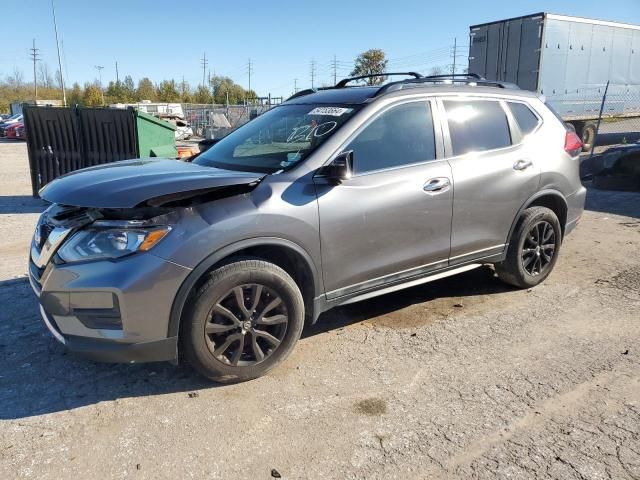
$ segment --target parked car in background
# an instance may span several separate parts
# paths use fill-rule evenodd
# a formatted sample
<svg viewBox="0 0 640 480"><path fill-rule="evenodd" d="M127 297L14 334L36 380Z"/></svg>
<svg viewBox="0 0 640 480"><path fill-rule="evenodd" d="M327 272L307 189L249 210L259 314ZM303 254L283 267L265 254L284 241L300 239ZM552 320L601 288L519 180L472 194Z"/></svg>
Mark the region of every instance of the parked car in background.
<svg viewBox="0 0 640 480"><path fill-rule="evenodd" d="M26 128L24 124L21 124L20 126L16 128L16 138L23 140L26 140Z"/></svg>
<svg viewBox="0 0 640 480"><path fill-rule="evenodd" d="M23 115L21 114L17 114L10 117L2 122L0 122L0 137L5 137L6 135L6 129L11 125L15 123L22 122L23 120Z"/></svg>
<svg viewBox="0 0 640 480"><path fill-rule="evenodd" d="M19 135L19 130L24 131L24 123L20 122L16 122L7 126L5 129L5 137L9 139L18 139L22 138Z"/></svg>
<svg viewBox="0 0 640 480"><path fill-rule="evenodd" d="M41 317L53 336L70 350L96 360L134 362L186 359L209 379L231 382L259 377L281 363L296 345L305 324L315 322L323 311L491 264L503 282L526 289L543 282L554 268L564 238L582 217L586 192L579 179L580 138L566 127L536 94L470 75L448 80L450 76L423 77L414 73L414 78L380 86L352 87L348 84L368 77L347 78L328 90L304 90L216 142L190 162L162 159L135 159L87 168L54 180L40 191L41 197L52 204L40 217L32 240L29 266L31 286L39 298Z"/></svg>

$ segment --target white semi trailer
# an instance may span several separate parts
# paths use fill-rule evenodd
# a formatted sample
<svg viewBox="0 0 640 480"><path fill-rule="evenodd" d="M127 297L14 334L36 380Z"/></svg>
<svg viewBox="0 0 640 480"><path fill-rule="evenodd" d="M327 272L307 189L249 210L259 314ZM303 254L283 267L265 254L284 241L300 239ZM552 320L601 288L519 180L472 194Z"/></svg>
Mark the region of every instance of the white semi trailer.
<svg viewBox="0 0 640 480"><path fill-rule="evenodd" d="M640 25L636 25L545 13L531 15L470 26L469 72L478 74L488 79L514 83L521 88L541 93L567 123L572 124L581 137L586 148L590 148L596 136L596 124L607 82L609 86L603 117L623 117L640 116Z"/></svg>

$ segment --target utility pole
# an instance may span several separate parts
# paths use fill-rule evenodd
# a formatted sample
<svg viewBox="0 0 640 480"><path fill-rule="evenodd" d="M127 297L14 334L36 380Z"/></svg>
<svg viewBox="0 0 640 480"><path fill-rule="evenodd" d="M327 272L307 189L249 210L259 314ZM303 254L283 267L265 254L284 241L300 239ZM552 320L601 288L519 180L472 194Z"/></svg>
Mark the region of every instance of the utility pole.
<svg viewBox="0 0 640 480"><path fill-rule="evenodd" d="M119 74L118 67L118 63L116 60L115 64L116 74L116 84L119 84Z"/></svg>
<svg viewBox="0 0 640 480"><path fill-rule="evenodd" d="M293 92L294 94L298 92L297 83L298 79L296 77L294 80L294 92Z"/></svg>
<svg viewBox="0 0 640 480"><path fill-rule="evenodd" d="M201 64L203 69L202 86L204 89L205 85L205 81L206 71L208 64L208 62L206 58L206 52L203 53L203 57L201 60Z"/></svg>
<svg viewBox="0 0 640 480"><path fill-rule="evenodd" d="M251 58L249 58L248 61L247 71L248 73L248 91L251 92L251 76L253 68L252 67Z"/></svg>
<svg viewBox="0 0 640 480"><path fill-rule="evenodd" d="M311 78L311 87L313 90L314 86L315 77L316 69L316 64L315 60L312 60L311 63L311 72L310 70Z"/></svg>
<svg viewBox="0 0 640 480"><path fill-rule="evenodd" d="M336 55L334 55L333 60L333 65L332 63L333 71L333 84L335 85L337 82L337 62Z"/></svg>
<svg viewBox="0 0 640 480"><path fill-rule="evenodd" d="M101 72L103 68L104 70L104 66L94 65L94 69L95 68L98 70L99 74L99 86L101 94L102 104L103 105L105 104L104 99L104 94L102 86L101 76Z"/></svg>
<svg viewBox="0 0 640 480"><path fill-rule="evenodd" d="M37 83L36 68L36 64L39 59L39 52L38 54L39 49L36 48L35 43L35 39L33 39L33 47L29 50L31 51L30 55L32 59L33 63L34 86L34 104L37 99L38 94L37 91Z"/></svg>
<svg viewBox="0 0 640 480"><path fill-rule="evenodd" d="M452 80L455 76L456 70L457 47L457 37L454 37L453 57L452 72Z"/></svg>
<svg viewBox="0 0 640 480"><path fill-rule="evenodd" d="M58 33L55 12L54 0L50 3L52 4L53 19L56 41L59 69L60 77L60 81L62 89L63 95L63 104L66 108L67 104L66 93L62 68L62 65L60 53L60 45L58 39Z"/></svg>

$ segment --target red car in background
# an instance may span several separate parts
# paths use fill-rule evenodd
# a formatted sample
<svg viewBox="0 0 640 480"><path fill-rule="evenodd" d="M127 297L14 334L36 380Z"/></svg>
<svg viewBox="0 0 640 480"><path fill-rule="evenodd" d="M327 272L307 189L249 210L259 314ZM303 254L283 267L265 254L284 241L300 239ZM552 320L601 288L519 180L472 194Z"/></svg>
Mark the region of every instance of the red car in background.
<svg viewBox="0 0 640 480"><path fill-rule="evenodd" d="M5 128L5 134L6 138L11 139L26 139L24 124L23 122L18 122Z"/></svg>

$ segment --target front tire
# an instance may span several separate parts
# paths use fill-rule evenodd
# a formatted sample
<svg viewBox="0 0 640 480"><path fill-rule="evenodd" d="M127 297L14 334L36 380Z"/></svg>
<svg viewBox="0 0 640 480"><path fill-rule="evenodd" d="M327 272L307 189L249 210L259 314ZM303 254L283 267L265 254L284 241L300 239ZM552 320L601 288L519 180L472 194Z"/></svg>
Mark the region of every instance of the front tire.
<svg viewBox="0 0 640 480"><path fill-rule="evenodd" d="M506 260L495 265L496 272L501 280L511 285L521 288L529 288L537 285L546 279L553 269L557 260L562 240L562 232L559 220L553 211L544 207L532 207L525 210L514 231L508 246Z"/></svg>
<svg viewBox="0 0 640 480"><path fill-rule="evenodd" d="M304 325L304 302L300 290L292 278L281 268L271 263L258 259L243 259L228 263L211 272L208 279L198 290L192 300L192 307L183 319L181 335L182 348L187 359L197 371L209 379L221 382L235 382L249 380L263 375L284 361L299 339Z"/></svg>

